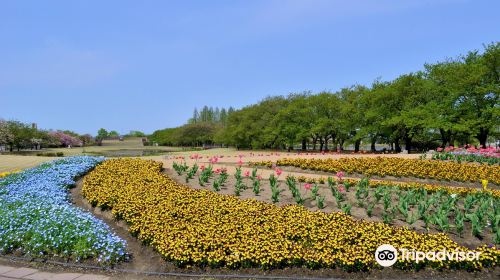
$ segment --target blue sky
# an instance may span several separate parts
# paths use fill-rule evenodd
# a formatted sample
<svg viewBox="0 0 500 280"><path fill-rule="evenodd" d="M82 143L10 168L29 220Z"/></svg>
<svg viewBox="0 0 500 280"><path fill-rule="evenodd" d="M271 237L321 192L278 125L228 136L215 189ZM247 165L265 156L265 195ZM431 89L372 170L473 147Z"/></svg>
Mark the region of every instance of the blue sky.
<svg viewBox="0 0 500 280"><path fill-rule="evenodd" d="M280 95L307 90L317 91L328 90L334 91L353 84L369 84L378 77L388 81L401 74L422 69L423 64L459 55L500 39L500 1L403 0L343 1L329 0L165 1L1 1L0 9L0 118L37 122L40 128L69 129L82 133L94 133L101 127L125 133L131 130L141 130L149 133L157 129L182 125L192 114L193 109L204 105L239 108L256 102L269 95Z"/></svg>

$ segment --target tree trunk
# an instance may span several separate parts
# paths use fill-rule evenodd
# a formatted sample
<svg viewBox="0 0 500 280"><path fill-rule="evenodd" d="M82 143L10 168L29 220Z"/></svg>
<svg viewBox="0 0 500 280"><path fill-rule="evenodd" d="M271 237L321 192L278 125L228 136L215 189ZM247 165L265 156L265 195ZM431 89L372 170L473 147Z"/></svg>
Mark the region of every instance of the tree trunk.
<svg viewBox="0 0 500 280"><path fill-rule="evenodd" d="M361 140L359 139L355 141L355 152L359 152L360 148L360 146Z"/></svg>
<svg viewBox="0 0 500 280"><path fill-rule="evenodd" d="M327 135L325 138L325 146L324 150L327 151L328 151L328 142L329 138Z"/></svg>
<svg viewBox="0 0 500 280"><path fill-rule="evenodd" d="M410 137L406 135L404 138L405 144L405 148L408 152L409 153L410 153L411 147L411 137Z"/></svg>
<svg viewBox="0 0 500 280"><path fill-rule="evenodd" d="M343 151L344 150L343 145L345 140L344 139L340 139L339 143L339 147L340 151Z"/></svg>
<svg viewBox="0 0 500 280"><path fill-rule="evenodd" d="M323 139L321 138L319 139L320 143L320 152L323 151L324 143Z"/></svg>
<svg viewBox="0 0 500 280"><path fill-rule="evenodd" d="M446 144L450 141L450 137L449 132L444 130L445 129L438 129L440 130L441 140L442 138L442 143L441 147L446 147Z"/></svg>
<svg viewBox="0 0 500 280"><path fill-rule="evenodd" d="M399 138L396 138L394 142L395 147L395 151L398 153L402 152L401 151L400 143L399 142Z"/></svg>
<svg viewBox="0 0 500 280"><path fill-rule="evenodd" d="M480 128L480 131L478 135L476 136L479 141L481 146L484 148L486 147L487 138L489 133L489 131L488 129Z"/></svg>
<svg viewBox="0 0 500 280"><path fill-rule="evenodd" d="M306 143L307 145L306 139L302 139L302 149L303 151L307 150L307 148Z"/></svg>
<svg viewBox="0 0 500 280"><path fill-rule="evenodd" d="M371 152L376 152L376 145L375 147L376 143L376 137L373 137L371 140L371 146L370 148Z"/></svg>

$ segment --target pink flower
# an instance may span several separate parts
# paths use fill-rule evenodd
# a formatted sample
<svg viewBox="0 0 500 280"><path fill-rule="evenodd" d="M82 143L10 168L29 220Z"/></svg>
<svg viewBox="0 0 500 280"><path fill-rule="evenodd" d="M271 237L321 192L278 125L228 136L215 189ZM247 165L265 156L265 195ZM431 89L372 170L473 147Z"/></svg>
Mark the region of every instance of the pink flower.
<svg viewBox="0 0 500 280"><path fill-rule="evenodd" d="M218 162L218 158L217 157L213 157L209 160L210 162L210 163L214 164Z"/></svg>
<svg viewBox="0 0 500 280"><path fill-rule="evenodd" d="M243 161L240 159L237 164L241 167L243 165Z"/></svg>
<svg viewBox="0 0 500 280"><path fill-rule="evenodd" d="M310 190L312 188L312 184L308 183L304 184L304 188L307 190Z"/></svg>
<svg viewBox="0 0 500 280"><path fill-rule="evenodd" d="M191 159L196 159L196 160L200 158L201 158L201 156L197 154L193 154L195 155L191 155L190 158Z"/></svg>
<svg viewBox="0 0 500 280"><path fill-rule="evenodd" d="M273 163L272 166L273 169L277 169L275 168L277 167L275 163Z"/></svg>
<svg viewBox="0 0 500 280"><path fill-rule="evenodd" d="M202 164L200 167L201 170L204 170L205 168L204 164L203 166Z"/></svg>
<svg viewBox="0 0 500 280"><path fill-rule="evenodd" d="M249 177L250 175L250 171L245 171L244 174L245 177Z"/></svg>
<svg viewBox="0 0 500 280"><path fill-rule="evenodd" d="M440 147L439 147L435 150L437 150L437 152L440 152L444 149Z"/></svg>
<svg viewBox="0 0 500 280"><path fill-rule="evenodd" d="M282 174L282 170L278 168L276 168L275 171L277 176L280 176Z"/></svg>
<svg viewBox="0 0 500 280"><path fill-rule="evenodd" d="M214 172L217 174L221 173L221 169L219 168L217 168Z"/></svg>
<svg viewBox="0 0 500 280"><path fill-rule="evenodd" d="M258 175L257 178L259 181L263 179L262 178L261 175Z"/></svg>
<svg viewBox="0 0 500 280"><path fill-rule="evenodd" d="M345 188L343 184L339 184L337 188L339 192L343 192L341 193L345 192Z"/></svg>
<svg viewBox="0 0 500 280"><path fill-rule="evenodd" d="M239 154L239 158L242 158L243 156L243 154Z"/></svg>
<svg viewBox="0 0 500 280"><path fill-rule="evenodd" d="M339 179L343 179L341 178L344 177L344 172L342 171L338 171L336 174L336 175Z"/></svg>

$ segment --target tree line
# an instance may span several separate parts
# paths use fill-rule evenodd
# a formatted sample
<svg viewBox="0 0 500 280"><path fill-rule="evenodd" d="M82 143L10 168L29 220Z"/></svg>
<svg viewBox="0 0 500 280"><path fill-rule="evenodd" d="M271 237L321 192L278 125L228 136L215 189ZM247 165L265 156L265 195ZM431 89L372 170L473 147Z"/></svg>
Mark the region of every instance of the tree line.
<svg viewBox="0 0 500 280"><path fill-rule="evenodd" d="M88 146L102 143L102 140L111 138L114 139L120 137L120 135L117 131L113 130L109 132L103 128L99 129L95 137L89 134L79 134L73 131L67 130L46 130L40 129L33 123L25 123L15 120L8 121L0 119L0 151L5 151L7 150L11 152L15 150L19 151L23 149L38 150L43 148L72 147ZM146 137L146 134L140 131L132 130L127 134L122 136L127 137Z"/></svg>
<svg viewBox="0 0 500 280"><path fill-rule="evenodd" d="M85 134L81 135L72 131L66 130L39 130L35 124L29 124L14 120L5 121L0 119L0 150L7 150L11 151L25 149L38 150L44 147L58 147L83 146L91 144L94 142L94 138L89 134Z"/></svg>
<svg viewBox="0 0 500 280"><path fill-rule="evenodd" d="M308 147L321 150L342 149L348 144L354 145L355 152L359 150L362 143L369 143L373 151L378 143L388 144L396 151L418 149L422 150L453 145L473 144L486 146L488 141L496 141L500 136L500 105L499 101L500 83L500 42L485 45L483 52L471 51L464 55L434 63L424 65L423 70L402 75L391 81L376 80L370 86L356 85L344 88L336 92L322 92L315 94L310 92L294 93L284 96L269 97L256 104L245 107L239 110L226 111L222 119L220 109L217 117L215 111L205 107L200 113L196 110L192 119L185 126L156 131L150 136L151 140L166 145L224 144L242 148L273 148L288 149L299 148L304 149Z"/></svg>

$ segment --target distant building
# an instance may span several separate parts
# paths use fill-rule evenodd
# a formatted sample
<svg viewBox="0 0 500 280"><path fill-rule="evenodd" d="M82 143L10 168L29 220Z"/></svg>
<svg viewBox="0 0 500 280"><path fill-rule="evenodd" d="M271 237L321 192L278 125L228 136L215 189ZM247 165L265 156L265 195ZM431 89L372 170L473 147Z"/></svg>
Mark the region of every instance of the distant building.
<svg viewBox="0 0 500 280"><path fill-rule="evenodd" d="M37 129L37 124L36 123L32 123L32 129Z"/></svg>

